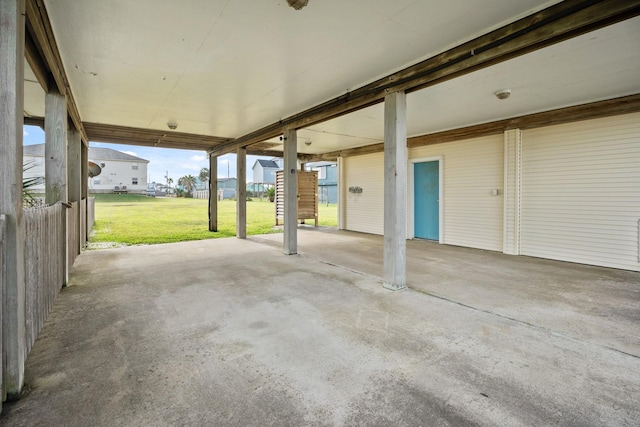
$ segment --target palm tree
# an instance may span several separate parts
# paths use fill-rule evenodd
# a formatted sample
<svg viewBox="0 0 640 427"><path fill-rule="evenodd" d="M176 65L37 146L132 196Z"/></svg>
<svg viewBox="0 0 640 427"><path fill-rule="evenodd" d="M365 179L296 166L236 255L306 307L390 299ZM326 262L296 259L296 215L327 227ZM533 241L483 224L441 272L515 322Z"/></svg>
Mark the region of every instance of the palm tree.
<svg viewBox="0 0 640 427"><path fill-rule="evenodd" d="M174 182L172 178L168 177L166 179L167 185L170 189L171 188L171 184L173 184L173 182Z"/></svg>
<svg viewBox="0 0 640 427"><path fill-rule="evenodd" d="M33 207L39 205L39 200L35 196L33 192L33 187L40 184L44 183L44 177L40 176L36 177L23 177L22 188L23 207ZM33 162L28 162L23 165L23 173L33 168L37 165Z"/></svg>
<svg viewBox="0 0 640 427"><path fill-rule="evenodd" d="M178 181L178 185L182 186L185 191L189 194L191 194L193 189L195 188L197 180L196 179L193 175L188 175L181 177Z"/></svg>

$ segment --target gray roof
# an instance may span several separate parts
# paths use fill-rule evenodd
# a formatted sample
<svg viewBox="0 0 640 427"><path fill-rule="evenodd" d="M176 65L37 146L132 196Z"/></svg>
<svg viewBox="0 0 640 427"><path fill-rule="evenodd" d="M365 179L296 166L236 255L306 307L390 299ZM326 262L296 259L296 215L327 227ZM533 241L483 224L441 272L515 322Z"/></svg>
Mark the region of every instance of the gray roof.
<svg viewBox="0 0 640 427"><path fill-rule="evenodd" d="M45 144L38 144L34 145L27 145L23 146L23 155L25 156L40 157L44 157L45 149L44 151Z"/></svg>
<svg viewBox="0 0 640 427"><path fill-rule="evenodd" d="M275 161L271 160L267 160L259 159L255 162L258 163L264 168L272 168L279 169L279 168L278 164Z"/></svg>
<svg viewBox="0 0 640 427"><path fill-rule="evenodd" d="M149 161L123 152L108 148L89 147L89 151L88 155L89 159L96 160L106 160L131 161L144 162L149 163Z"/></svg>
<svg viewBox="0 0 640 427"><path fill-rule="evenodd" d="M89 159L93 160L108 161L129 161L150 163L149 161L123 152L108 148L89 147ZM45 144L38 144L34 145L29 145L23 146L23 156L44 157L45 149Z"/></svg>

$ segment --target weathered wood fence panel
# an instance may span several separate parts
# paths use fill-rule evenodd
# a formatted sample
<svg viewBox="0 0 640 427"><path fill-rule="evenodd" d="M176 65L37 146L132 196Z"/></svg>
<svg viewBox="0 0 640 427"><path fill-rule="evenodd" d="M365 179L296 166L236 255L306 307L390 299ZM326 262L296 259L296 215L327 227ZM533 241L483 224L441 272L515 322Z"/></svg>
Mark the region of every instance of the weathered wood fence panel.
<svg viewBox="0 0 640 427"><path fill-rule="evenodd" d="M26 347L25 358L32 347L46 319L52 308L56 297L64 281L65 245L65 213L62 209L67 209L63 204L58 204L51 206L24 210L25 238L25 319Z"/></svg>
<svg viewBox="0 0 640 427"><path fill-rule="evenodd" d="M90 233L94 225L95 219L95 197L91 197L87 199L87 234L91 234Z"/></svg>

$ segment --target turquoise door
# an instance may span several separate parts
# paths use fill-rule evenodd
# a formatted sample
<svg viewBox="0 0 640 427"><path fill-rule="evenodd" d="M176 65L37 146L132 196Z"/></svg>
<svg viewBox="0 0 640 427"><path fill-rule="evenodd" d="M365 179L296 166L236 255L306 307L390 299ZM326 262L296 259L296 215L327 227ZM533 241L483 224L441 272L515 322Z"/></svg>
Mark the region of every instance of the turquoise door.
<svg viewBox="0 0 640 427"><path fill-rule="evenodd" d="M427 161L429 162L414 163L414 231L415 237L432 240L439 240L439 161Z"/></svg>

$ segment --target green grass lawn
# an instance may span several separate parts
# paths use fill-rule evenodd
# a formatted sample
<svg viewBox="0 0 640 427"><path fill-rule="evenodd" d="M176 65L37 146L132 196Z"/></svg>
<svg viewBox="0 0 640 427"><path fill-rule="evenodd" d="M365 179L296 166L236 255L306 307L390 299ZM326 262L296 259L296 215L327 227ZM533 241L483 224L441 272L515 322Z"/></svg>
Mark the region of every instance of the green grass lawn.
<svg viewBox="0 0 640 427"><path fill-rule="evenodd" d="M124 194L96 194L96 219L91 242L113 242L130 245L137 244L153 244L236 236L235 219L236 210L235 201L226 200L218 202L218 233L208 232L208 201L200 199L176 198L153 198L142 195ZM282 232L281 227L275 229L275 205L267 201L254 200L247 202L247 234L250 235ZM319 225L337 227L337 205L328 205L324 204L319 206Z"/></svg>

